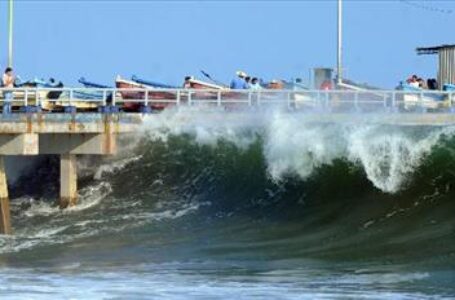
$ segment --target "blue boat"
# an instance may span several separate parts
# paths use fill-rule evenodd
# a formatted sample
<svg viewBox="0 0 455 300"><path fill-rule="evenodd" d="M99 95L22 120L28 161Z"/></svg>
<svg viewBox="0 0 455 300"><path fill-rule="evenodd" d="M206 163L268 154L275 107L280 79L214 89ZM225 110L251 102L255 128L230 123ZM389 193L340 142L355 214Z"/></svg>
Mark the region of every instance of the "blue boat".
<svg viewBox="0 0 455 300"><path fill-rule="evenodd" d="M55 79L51 78L47 81L43 79L34 78L34 79L23 82L16 83L17 88L18 87L28 87L47 88L56 88L63 87L63 83L55 81Z"/></svg>
<svg viewBox="0 0 455 300"><path fill-rule="evenodd" d="M103 92L99 91L88 92L86 91L75 91L73 97L74 95L74 98L87 100L92 99L96 100L100 100L104 98ZM95 83L87 80L83 77L82 77L77 81L80 83L86 88L101 89L107 89L112 88L111 86ZM112 93L107 93L106 96L107 100L111 100L112 98Z"/></svg>
<svg viewBox="0 0 455 300"><path fill-rule="evenodd" d="M134 74L131 78L131 80L137 83L148 86L153 88L160 89L176 89L181 88L176 86L161 83L147 80L143 79L140 78L135 75Z"/></svg>
<svg viewBox="0 0 455 300"><path fill-rule="evenodd" d="M100 84L89 81L88 81L83 77L82 77L77 81L86 87L87 88L94 88L105 89L112 88L111 86Z"/></svg>
<svg viewBox="0 0 455 300"><path fill-rule="evenodd" d="M16 87L23 88L63 88L64 86L62 82L61 81L57 82L54 78L51 78L47 81L43 79L33 78L35 79L30 80L20 83L21 82L16 83ZM40 91L38 96L42 99L57 99L61 96L62 92L60 91ZM31 98L33 99L33 95Z"/></svg>

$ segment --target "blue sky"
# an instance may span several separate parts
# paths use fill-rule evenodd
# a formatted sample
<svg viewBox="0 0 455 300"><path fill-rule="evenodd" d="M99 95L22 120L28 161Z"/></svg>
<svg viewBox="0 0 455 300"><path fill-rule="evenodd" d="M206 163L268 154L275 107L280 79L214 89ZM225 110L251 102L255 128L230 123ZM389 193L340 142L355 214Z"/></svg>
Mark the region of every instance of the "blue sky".
<svg viewBox="0 0 455 300"><path fill-rule="evenodd" d="M63 1L15 0L15 48L14 65L16 72L23 78L54 76L70 84L75 83L80 76L111 85L117 73L127 77L133 74L152 80L180 84L185 75L199 75L199 70L203 69L222 81L229 81L235 71L241 69L265 79L301 77L308 81L309 68L323 66L334 67L336 63L336 1L101 1ZM344 63L348 77L358 81L391 88L401 79L414 72L425 77L436 75L436 56L417 56L414 49L418 46L429 46L454 42L455 14L438 11L455 9L455 1L352 1L344 0ZM0 27L0 65L3 69L7 59L6 0L0 0L0 20L5 25Z"/></svg>

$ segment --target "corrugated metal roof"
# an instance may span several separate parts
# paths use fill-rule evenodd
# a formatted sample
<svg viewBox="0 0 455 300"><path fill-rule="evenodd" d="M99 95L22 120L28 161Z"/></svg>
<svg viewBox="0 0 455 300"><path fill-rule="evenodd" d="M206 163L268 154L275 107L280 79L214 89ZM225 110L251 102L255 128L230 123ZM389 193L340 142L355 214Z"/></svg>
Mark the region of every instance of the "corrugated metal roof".
<svg viewBox="0 0 455 300"><path fill-rule="evenodd" d="M431 47L420 47L416 49L418 55L432 54L436 54L439 53L440 50L445 49L455 49L455 44L446 44L444 45L437 46Z"/></svg>

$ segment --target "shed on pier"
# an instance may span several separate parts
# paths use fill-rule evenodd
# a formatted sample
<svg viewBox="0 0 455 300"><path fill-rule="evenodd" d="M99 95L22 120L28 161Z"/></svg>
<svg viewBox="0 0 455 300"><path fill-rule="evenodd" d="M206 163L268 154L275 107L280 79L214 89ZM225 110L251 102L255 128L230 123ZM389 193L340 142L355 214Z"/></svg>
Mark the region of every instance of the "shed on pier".
<svg viewBox="0 0 455 300"><path fill-rule="evenodd" d="M421 47L416 49L418 55L429 55L438 54L438 78L439 86L442 88L444 84L455 84L455 43L450 45L443 45L431 47Z"/></svg>

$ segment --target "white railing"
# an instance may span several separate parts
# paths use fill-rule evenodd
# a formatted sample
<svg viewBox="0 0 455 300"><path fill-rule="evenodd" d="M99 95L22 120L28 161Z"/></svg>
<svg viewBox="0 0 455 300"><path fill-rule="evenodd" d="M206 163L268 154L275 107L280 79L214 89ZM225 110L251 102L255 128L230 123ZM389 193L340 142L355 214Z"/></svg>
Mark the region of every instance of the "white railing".
<svg viewBox="0 0 455 300"><path fill-rule="evenodd" d="M4 92L13 92L13 106L37 106L49 110L59 107L71 106L81 110L103 107L116 107L120 110L127 110L134 111L141 107L162 108L170 106L204 106L223 107L229 109L238 109L251 107L262 108L281 106L293 110L341 113L366 112L455 112L455 93L450 92L425 90L419 91L373 90L354 91L348 90L260 90L256 91L248 90L242 90L176 89L127 89L111 88L107 89L89 88L18 88L10 89L0 88L0 104L5 101Z"/></svg>

